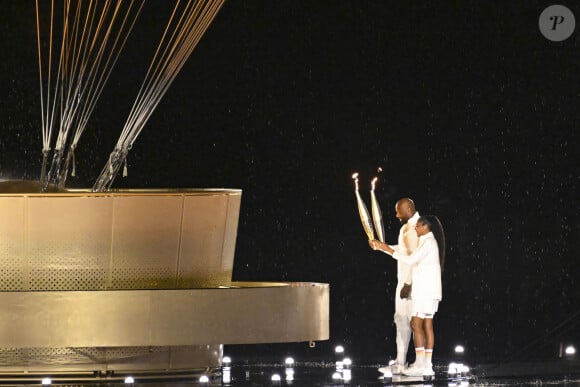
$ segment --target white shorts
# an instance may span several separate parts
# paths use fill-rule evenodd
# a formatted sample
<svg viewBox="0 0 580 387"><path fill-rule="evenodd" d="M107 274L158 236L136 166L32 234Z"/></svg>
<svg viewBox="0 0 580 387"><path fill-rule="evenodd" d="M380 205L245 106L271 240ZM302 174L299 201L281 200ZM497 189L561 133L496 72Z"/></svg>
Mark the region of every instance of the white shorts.
<svg viewBox="0 0 580 387"><path fill-rule="evenodd" d="M429 300L413 299L411 303L412 303L411 310L412 311L411 316L415 317L424 318L433 318L438 309L439 300L432 300L434 299Z"/></svg>

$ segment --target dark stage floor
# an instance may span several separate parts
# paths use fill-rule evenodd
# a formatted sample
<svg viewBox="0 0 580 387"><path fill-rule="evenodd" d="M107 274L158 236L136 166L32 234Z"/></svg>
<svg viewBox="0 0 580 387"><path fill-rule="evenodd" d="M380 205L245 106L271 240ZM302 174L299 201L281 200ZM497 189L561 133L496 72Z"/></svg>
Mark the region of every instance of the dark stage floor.
<svg viewBox="0 0 580 387"><path fill-rule="evenodd" d="M112 374L91 379L75 380L74 376L54 375L51 381L53 386L131 386L163 387L208 386L363 386L446 386L450 387L481 386L580 386L580 360L557 360L548 362L477 365L462 369L464 374L449 374L449 364L439 364L434 367L436 374L434 380L393 376L392 380L384 380L376 369L382 364L355 364L345 367L332 361L295 361L292 366L286 365L285 361L251 361L232 359L230 366L208 372L196 372L173 375L152 374L148 375L135 375L132 384L130 379L125 383L125 375ZM40 386L43 380L23 377L14 379L6 378L0 381L2 385L28 385Z"/></svg>

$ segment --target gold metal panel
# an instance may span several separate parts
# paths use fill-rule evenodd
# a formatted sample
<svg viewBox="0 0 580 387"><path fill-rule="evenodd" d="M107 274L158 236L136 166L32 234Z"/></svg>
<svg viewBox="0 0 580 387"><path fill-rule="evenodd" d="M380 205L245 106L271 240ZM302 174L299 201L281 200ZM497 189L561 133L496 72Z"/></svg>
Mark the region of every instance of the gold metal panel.
<svg viewBox="0 0 580 387"><path fill-rule="evenodd" d="M124 347L154 346L174 346L308 341L328 339L329 307L329 287L325 284L304 283L284 284L258 284L248 283L242 287L209 289L101 291L49 292L0 292L0 330L2 334L1 347L10 348Z"/></svg>
<svg viewBox="0 0 580 387"><path fill-rule="evenodd" d="M181 244L179 268L179 288L222 286L229 286L231 279L240 205L240 196L230 195L227 201L218 196L211 195L200 198L186 197L184 201L183 235L188 237L182 238Z"/></svg>
<svg viewBox="0 0 580 387"><path fill-rule="evenodd" d="M25 240L25 198L21 197L7 197L0 201L0 278L0 291L7 291L20 290L25 288L27 282L26 267L24 258Z"/></svg>
<svg viewBox="0 0 580 387"><path fill-rule="evenodd" d="M81 190L58 193L0 194L0 291L98 290L113 289L163 289L205 287L230 284L241 196L241 190L216 189L186 190L132 190L98 193Z"/></svg>
<svg viewBox="0 0 580 387"><path fill-rule="evenodd" d="M131 197L115 197L114 201L112 254L111 261L112 270L111 277L111 289L136 289L175 288L177 277L177 264L182 218L183 196L133 196Z"/></svg>
<svg viewBox="0 0 580 387"><path fill-rule="evenodd" d="M45 197L29 197L26 202L26 254L28 277L28 289L33 290L102 289L106 289L107 271L109 262L111 233L110 232L111 206L110 199L104 198L70 197L66 198L47 196Z"/></svg>
<svg viewBox="0 0 580 387"><path fill-rule="evenodd" d="M30 375L32 378L35 373L44 376L48 373L76 373L78 379L78 373L84 372L89 373L86 379L94 379L93 372L97 371L140 372L161 372L191 370L219 366L223 355L223 345L201 345L195 346L160 347L122 347L100 348L93 347L73 348L0 348L0 373L7 374Z"/></svg>
<svg viewBox="0 0 580 387"><path fill-rule="evenodd" d="M241 201L241 196L230 195L228 198L228 203L224 238L221 265L220 269L224 272L227 278L231 278L231 271L233 267L238 226Z"/></svg>

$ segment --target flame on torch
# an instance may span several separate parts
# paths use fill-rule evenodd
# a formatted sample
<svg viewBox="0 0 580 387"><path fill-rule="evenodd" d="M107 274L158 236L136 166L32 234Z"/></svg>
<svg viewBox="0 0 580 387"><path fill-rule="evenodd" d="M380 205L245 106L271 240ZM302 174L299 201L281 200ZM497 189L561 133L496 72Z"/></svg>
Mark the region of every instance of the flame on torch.
<svg viewBox="0 0 580 387"><path fill-rule="evenodd" d="M352 178L355 182L355 191L358 191L359 190L358 183L358 174L359 176L358 172L355 172L352 176Z"/></svg>
<svg viewBox="0 0 580 387"><path fill-rule="evenodd" d="M352 177L355 182L355 194L357 201L358 208L359 214L363 228L369 240L374 240L374 233L373 226L370 219L369 213L366 206L359 193L358 182L358 173L353 173Z"/></svg>

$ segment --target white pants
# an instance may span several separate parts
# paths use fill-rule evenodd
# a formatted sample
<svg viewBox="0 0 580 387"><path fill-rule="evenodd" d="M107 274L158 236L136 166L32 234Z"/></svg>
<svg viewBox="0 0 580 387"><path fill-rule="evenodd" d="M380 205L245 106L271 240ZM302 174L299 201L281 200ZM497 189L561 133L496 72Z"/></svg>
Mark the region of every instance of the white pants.
<svg viewBox="0 0 580 387"><path fill-rule="evenodd" d="M410 325L410 321L412 310L412 304L411 300L400 298L400 292L404 284L401 284L396 287L394 320L396 327L397 363L403 365L405 364L410 341L412 334L412 330Z"/></svg>

